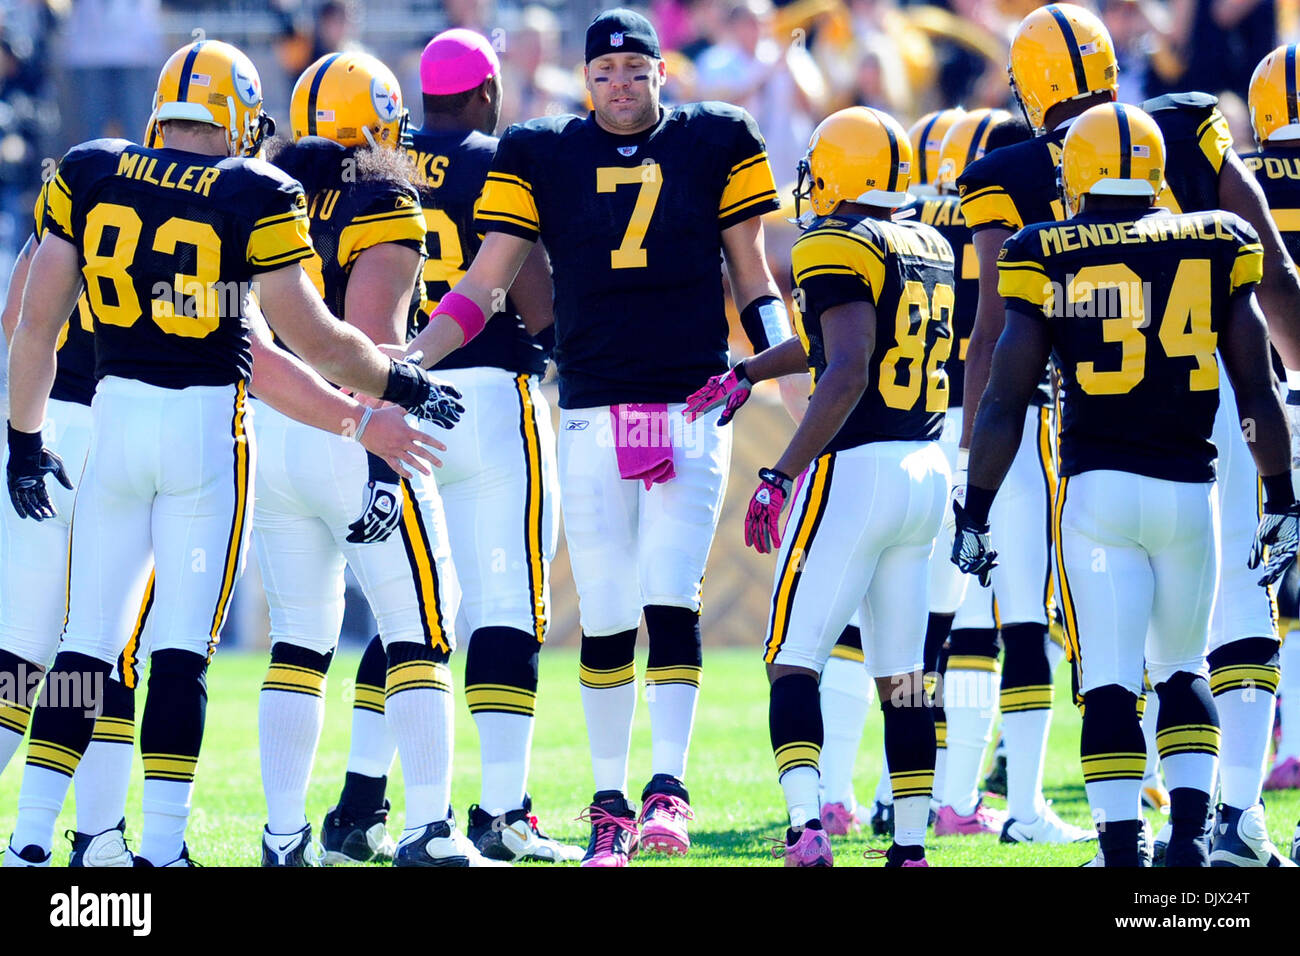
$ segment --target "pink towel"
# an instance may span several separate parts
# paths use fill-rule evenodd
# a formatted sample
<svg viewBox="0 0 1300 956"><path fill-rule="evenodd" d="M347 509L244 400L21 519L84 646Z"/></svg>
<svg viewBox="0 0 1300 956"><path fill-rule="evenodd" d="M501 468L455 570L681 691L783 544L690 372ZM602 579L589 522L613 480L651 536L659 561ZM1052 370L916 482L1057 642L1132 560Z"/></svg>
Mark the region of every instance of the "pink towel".
<svg viewBox="0 0 1300 956"><path fill-rule="evenodd" d="M675 477L674 458L667 403L613 405L610 409L611 420L620 475L623 479L644 481L647 491L654 483L667 481Z"/></svg>

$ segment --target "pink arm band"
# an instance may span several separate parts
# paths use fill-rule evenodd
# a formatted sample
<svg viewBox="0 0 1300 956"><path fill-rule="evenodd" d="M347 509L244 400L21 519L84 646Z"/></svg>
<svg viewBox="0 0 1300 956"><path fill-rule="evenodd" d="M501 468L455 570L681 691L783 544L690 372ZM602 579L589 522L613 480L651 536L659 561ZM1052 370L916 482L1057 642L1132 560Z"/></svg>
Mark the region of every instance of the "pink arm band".
<svg viewBox="0 0 1300 956"><path fill-rule="evenodd" d="M482 311L472 299L455 292L450 292L443 296L432 316L444 315L456 322L463 332L465 345L483 330L486 320Z"/></svg>

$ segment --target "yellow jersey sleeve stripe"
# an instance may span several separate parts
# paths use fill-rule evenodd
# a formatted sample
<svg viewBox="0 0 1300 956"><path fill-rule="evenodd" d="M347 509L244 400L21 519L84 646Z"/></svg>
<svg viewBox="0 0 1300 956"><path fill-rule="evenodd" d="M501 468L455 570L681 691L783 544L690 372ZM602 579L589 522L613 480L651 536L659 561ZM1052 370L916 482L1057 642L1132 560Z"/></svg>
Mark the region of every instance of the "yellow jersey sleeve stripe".
<svg viewBox="0 0 1300 956"><path fill-rule="evenodd" d="M1263 258L1262 246L1258 243L1243 244L1238 250L1230 276L1230 291L1235 291L1244 286L1255 284L1261 281Z"/></svg>
<svg viewBox="0 0 1300 956"><path fill-rule="evenodd" d="M1004 298L1014 298L1028 301L1045 310L1052 297L1052 285L1045 271L1035 262L1015 262L1007 260L998 262L998 293Z"/></svg>
<svg viewBox="0 0 1300 956"><path fill-rule="evenodd" d="M776 197L776 186L770 165L765 152L756 155L734 167L730 172L719 202L719 217L730 216L759 202Z"/></svg>
<svg viewBox="0 0 1300 956"><path fill-rule="evenodd" d="M1197 134L1198 142L1202 151L1217 173L1219 172L1228 152L1232 149L1232 136L1226 118L1216 107L1210 116L1199 128Z"/></svg>
<svg viewBox="0 0 1300 956"><path fill-rule="evenodd" d="M986 224L1005 224L1014 229L1019 229L1025 224L1014 202L1006 191L997 185L972 192L961 198L961 212L968 226L972 228Z"/></svg>
<svg viewBox="0 0 1300 956"><path fill-rule="evenodd" d="M493 180L505 183L511 183L521 187L531 194L532 192L532 186L528 181L516 175L494 170L487 174L486 180L491 181Z"/></svg>
<svg viewBox="0 0 1300 956"><path fill-rule="evenodd" d="M309 231L309 220L304 212L297 212L291 216L269 224L254 227L250 235L246 250L247 261L257 267L281 266L310 256L313 252Z"/></svg>
<svg viewBox="0 0 1300 956"><path fill-rule="evenodd" d="M49 218L47 222L44 216L38 218L38 223L46 229L51 221L69 238L74 238L71 223L71 211L72 197L66 185L60 176L56 176L51 182L55 188L48 188L44 190L46 212Z"/></svg>
<svg viewBox="0 0 1300 956"><path fill-rule="evenodd" d="M1272 208L1270 212L1277 228L1282 232L1300 232L1300 209L1294 208Z"/></svg>
<svg viewBox="0 0 1300 956"><path fill-rule="evenodd" d="M797 284L818 274L848 274L860 277L868 289L870 302L877 302L884 284L885 274L884 255L878 247L869 241L846 232L836 230L812 232L805 235L795 245L791 254L792 268Z"/></svg>
<svg viewBox="0 0 1300 956"><path fill-rule="evenodd" d="M497 174L489 174L479 200L479 216L487 220L512 221L533 230L540 230L540 219L531 188L516 177L504 177Z"/></svg>
<svg viewBox="0 0 1300 956"><path fill-rule="evenodd" d="M357 217L341 231L336 255L338 265L344 268L350 268L360 254L368 248L386 243L413 242L421 246L424 242L426 229L422 211L407 208L375 216Z"/></svg>

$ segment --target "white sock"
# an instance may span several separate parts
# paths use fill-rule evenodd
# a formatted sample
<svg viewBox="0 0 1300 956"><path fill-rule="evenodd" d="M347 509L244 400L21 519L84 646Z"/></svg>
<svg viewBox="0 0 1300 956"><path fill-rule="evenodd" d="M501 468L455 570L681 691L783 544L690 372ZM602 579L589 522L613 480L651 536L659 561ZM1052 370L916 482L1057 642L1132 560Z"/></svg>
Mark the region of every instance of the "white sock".
<svg viewBox="0 0 1300 956"><path fill-rule="evenodd" d="M923 846L929 811L930 796L910 796L899 798L894 801L895 814L894 823L894 842L899 845Z"/></svg>
<svg viewBox="0 0 1300 956"><path fill-rule="evenodd" d="M1184 787L1203 791L1212 794L1218 761L1217 757L1202 753L1179 753L1162 757L1162 764L1168 789L1173 790Z"/></svg>
<svg viewBox="0 0 1300 956"><path fill-rule="evenodd" d="M802 827L810 820L820 819L820 808L818 795L819 785L819 774L815 768L805 766L791 769L781 776L780 783L785 796L790 818L790 827Z"/></svg>
<svg viewBox="0 0 1300 956"><path fill-rule="evenodd" d="M35 845L48 852L51 848L56 821L62 807L71 778L61 773L29 764L25 766L18 801L18 814L11 840L11 846L20 851L29 845Z"/></svg>
<svg viewBox="0 0 1300 956"><path fill-rule="evenodd" d="M529 758L535 718L526 715L484 711L473 715L479 734L482 770L480 802L481 808L495 817L509 811L522 807L529 767Z"/></svg>
<svg viewBox="0 0 1300 956"><path fill-rule="evenodd" d="M406 830L412 830L447 818L450 811L454 716L450 672L446 665L429 663L434 676L431 680L446 689L434 689L427 686L393 692L390 673L389 695L386 701L386 715L400 752L405 790L406 812Z"/></svg>
<svg viewBox="0 0 1300 956"><path fill-rule="evenodd" d="M313 694L263 689L259 697L259 744L263 788L267 806L268 828L271 833L285 835L299 832L306 824L306 794L324 719L324 698Z"/></svg>
<svg viewBox="0 0 1300 956"><path fill-rule="evenodd" d="M853 771L872 697L873 684L862 662L832 657L826 663L820 679L820 702L824 732L820 761L825 803L841 803L851 811L857 805L853 787Z"/></svg>
<svg viewBox="0 0 1300 956"><path fill-rule="evenodd" d="M637 693L636 685L633 681L616 687L598 688L582 685L580 689L587 728L596 791L616 791L626 794L628 754Z"/></svg>
<svg viewBox="0 0 1300 956"><path fill-rule="evenodd" d="M882 746L881 769L874 797L874 801L888 807L893 804L892 785L889 773L887 758L884 753Z"/></svg>
<svg viewBox="0 0 1300 956"><path fill-rule="evenodd" d="M684 777L699 688L697 684L685 683L660 683L647 681L645 691L651 721L652 739L652 774L668 774L680 780Z"/></svg>
<svg viewBox="0 0 1300 956"><path fill-rule="evenodd" d="M1051 718L1051 709L1036 709L1003 714L1002 731L1006 743L1007 767L1008 810L1010 817L1022 822L1031 822L1037 818L1043 803L1041 791L1047 741Z"/></svg>
<svg viewBox="0 0 1300 956"><path fill-rule="evenodd" d="M1220 719L1221 737L1219 772L1222 803L1242 810L1250 807L1260 800L1274 715L1274 696L1261 688L1227 690L1214 698Z"/></svg>
<svg viewBox="0 0 1300 956"><path fill-rule="evenodd" d="M1085 788L1091 811L1093 823L1098 829L1104 828L1108 821L1141 819L1140 800L1141 781L1122 779L1086 783Z"/></svg>
<svg viewBox="0 0 1300 956"><path fill-rule="evenodd" d="M92 739L74 775L77 831L87 834L97 834L116 827L124 815L132 768L134 751L133 743L115 742Z"/></svg>
<svg viewBox="0 0 1300 956"><path fill-rule="evenodd" d="M1278 691L1279 697L1278 705L1281 718L1281 738L1276 759L1281 763L1288 757L1300 757L1300 632L1292 632L1281 648L1281 677Z"/></svg>
<svg viewBox="0 0 1300 956"><path fill-rule="evenodd" d="M952 807L956 813L965 816L973 812L979 797L978 787L984 752L989 742L996 713L1000 675L995 671L952 668L951 663L944 680L944 707L947 720L947 763L945 775L943 803Z"/></svg>
<svg viewBox="0 0 1300 956"><path fill-rule="evenodd" d="M143 792L143 825L139 855L157 866L167 865L180 857L184 846L184 836L192 802L193 782L152 779L145 778Z"/></svg>
<svg viewBox="0 0 1300 956"><path fill-rule="evenodd" d="M388 725L384 711L377 712L361 707L353 706L352 723L347 771L369 777L383 777L388 775L396 755L397 746Z"/></svg>

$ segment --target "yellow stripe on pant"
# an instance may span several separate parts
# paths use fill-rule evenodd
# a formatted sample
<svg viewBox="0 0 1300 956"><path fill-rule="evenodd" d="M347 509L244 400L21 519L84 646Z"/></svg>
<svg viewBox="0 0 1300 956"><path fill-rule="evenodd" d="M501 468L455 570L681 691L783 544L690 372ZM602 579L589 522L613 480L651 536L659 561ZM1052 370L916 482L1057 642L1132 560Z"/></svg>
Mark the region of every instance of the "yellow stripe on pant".
<svg viewBox="0 0 1300 956"><path fill-rule="evenodd" d="M544 489L541 442L536 419L537 414L529 387L530 375L520 374L515 377L520 403L520 429L523 440L525 457L526 493L524 523L525 547L532 604L533 630L539 643L544 641L547 626L545 592L547 570L543 546L543 523Z"/></svg>
<svg viewBox="0 0 1300 956"><path fill-rule="evenodd" d="M793 604L806 559L807 550L815 536L826 508L833 471L834 453L821 455L810 467L810 473L807 480L809 488L791 546L787 553L773 598L771 634L768 638L764 660L772 664L785 639Z"/></svg>
<svg viewBox="0 0 1300 956"><path fill-rule="evenodd" d="M230 535L228 540L221 587L209 634L208 655L209 663L220 639L220 632L229 609L229 604L239 572L247 513L250 470L250 447L245 425L247 402L247 383L241 380L236 385L235 407L232 422L232 434L234 445L234 476L236 495Z"/></svg>
<svg viewBox="0 0 1300 956"><path fill-rule="evenodd" d="M401 483L403 498L403 509L400 527L403 542L411 568L425 640L430 648L450 654L451 650L445 634L440 599L440 587L430 542L417 499L408 480L403 479Z"/></svg>
<svg viewBox="0 0 1300 956"><path fill-rule="evenodd" d="M139 654L142 636L155 597L156 569L152 569L150 574L138 616L130 637L118 660L117 670L123 685L129 689L134 689L138 686L139 672Z"/></svg>
<svg viewBox="0 0 1300 956"><path fill-rule="evenodd" d="M476 684L466 688L465 694L468 707L471 713L488 712L498 712L511 713L529 717L534 716L536 693L525 689L503 684Z"/></svg>

